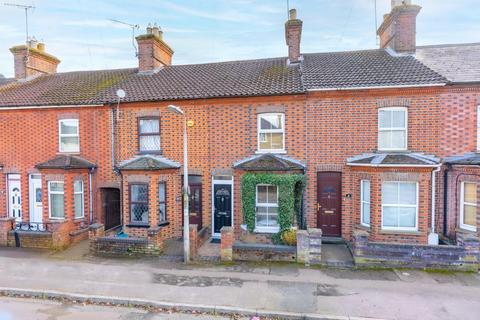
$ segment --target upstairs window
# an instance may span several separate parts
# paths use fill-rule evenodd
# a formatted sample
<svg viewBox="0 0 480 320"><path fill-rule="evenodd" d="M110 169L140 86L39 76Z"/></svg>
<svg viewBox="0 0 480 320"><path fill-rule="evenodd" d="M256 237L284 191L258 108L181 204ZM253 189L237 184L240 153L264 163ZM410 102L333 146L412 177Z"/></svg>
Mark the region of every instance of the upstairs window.
<svg viewBox="0 0 480 320"><path fill-rule="evenodd" d="M257 185L256 196L256 228L260 230L263 229L273 229L277 230L279 226L278 223L278 189L276 185Z"/></svg>
<svg viewBox="0 0 480 320"><path fill-rule="evenodd" d="M138 123L139 148L139 151L143 153L156 152L160 152L160 122L158 117L153 118L139 118Z"/></svg>
<svg viewBox="0 0 480 320"><path fill-rule="evenodd" d="M76 219L85 217L84 216L84 185L83 181L79 180L75 180L77 181L74 181L74 211L75 217Z"/></svg>
<svg viewBox="0 0 480 320"><path fill-rule="evenodd" d="M407 109L402 107L397 107L393 108L383 108L378 110L378 150L407 150Z"/></svg>
<svg viewBox="0 0 480 320"><path fill-rule="evenodd" d="M77 153L80 151L79 140L79 119L63 119L59 121L59 151L67 153Z"/></svg>
<svg viewBox="0 0 480 320"><path fill-rule="evenodd" d="M148 215L149 208L148 195L148 184L130 184L130 216L132 224L148 224L149 220Z"/></svg>
<svg viewBox="0 0 480 320"><path fill-rule="evenodd" d="M262 152L283 152L285 149L285 142L284 119L284 113L267 113L265 114L258 114L258 150Z"/></svg>
<svg viewBox="0 0 480 320"><path fill-rule="evenodd" d="M460 226L463 229L472 231L476 232L477 218L477 184L469 182L462 182L461 189Z"/></svg>

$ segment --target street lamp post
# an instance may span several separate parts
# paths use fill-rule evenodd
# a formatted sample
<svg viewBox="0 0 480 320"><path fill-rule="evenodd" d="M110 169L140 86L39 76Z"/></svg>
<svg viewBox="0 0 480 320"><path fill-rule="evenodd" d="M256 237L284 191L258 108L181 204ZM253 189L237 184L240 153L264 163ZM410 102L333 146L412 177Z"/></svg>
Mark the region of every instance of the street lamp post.
<svg viewBox="0 0 480 320"><path fill-rule="evenodd" d="M184 171L183 194L183 219L184 223L183 232L184 258L184 262L187 263L190 261L190 254L189 231L189 205L188 170L188 158L187 135L187 123L186 116L183 110L178 107L174 105L169 105L168 110L176 114L183 116L184 120L184 131L183 135L184 159L183 167Z"/></svg>

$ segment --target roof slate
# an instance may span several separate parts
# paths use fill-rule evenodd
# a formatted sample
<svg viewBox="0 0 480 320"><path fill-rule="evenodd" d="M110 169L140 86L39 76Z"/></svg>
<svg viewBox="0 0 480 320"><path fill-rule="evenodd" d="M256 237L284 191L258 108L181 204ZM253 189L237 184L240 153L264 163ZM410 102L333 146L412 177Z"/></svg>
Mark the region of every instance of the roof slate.
<svg viewBox="0 0 480 320"><path fill-rule="evenodd" d="M371 87L394 86L410 86L440 84L446 83L447 79L430 69L417 60L412 56L394 56L385 50L381 49L370 50L308 54L304 55L303 77L306 89L341 89Z"/></svg>
<svg viewBox="0 0 480 320"><path fill-rule="evenodd" d="M170 169L174 169L179 168L182 166L176 162L161 156L145 155L141 155L122 162L119 167L122 170L153 170Z"/></svg>
<svg viewBox="0 0 480 320"><path fill-rule="evenodd" d="M58 155L53 158L48 160L45 162L37 164L35 168L42 169L62 169L66 170L73 169L88 169L95 168L96 164L78 156L68 155Z"/></svg>
<svg viewBox="0 0 480 320"><path fill-rule="evenodd" d="M347 159L347 164L351 165L362 166L362 165L369 166L394 166L398 165L425 166L434 166L439 164L439 159L435 157L430 155L426 155L418 153L375 153L377 154L367 153L369 154L364 154Z"/></svg>
<svg viewBox="0 0 480 320"><path fill-rule="evenodd" d="M127 94L123 102L213 98L224 97L257 96L299 94L309 89L325 89L442 84L447 80L421 63L411 56L393 56L383 49L358 51L306 54L302 65L287 65L287 58L275 58L188 65L174 65L165 67L152 73L138 73L136 69L103 70L60 73L42 76L29 81L17 82L8 86L0 87L0 107L66 105L91 105L117 102L116 89L123 88Z"/></svg>
<svg viewBox="0 0 480 320"><path fill-rule="evenodd" d="M234 168L241 169L247 171L284 171L301 170L305 169L305 165L299 161L294 159L279 155L267 153L253 156L236 162L233 166Z"/></svg>
<svg viewBox="0 0 480 320"><path fill-rule="evenodd" d="M467 154L460 156L454 156L445 158L445 163L455 165L480 165L480 154L476 153L467 153Z"/></svg>
<svg viewBox="0 0 480 320"><path fill-rule="evenodd" d="M417 47L416 54L416 58L429 67L444 76L449 80L453 82L476 82L480 81L480 43L472 43L468 44L459 44L443 45L423 46Z"/></svg>

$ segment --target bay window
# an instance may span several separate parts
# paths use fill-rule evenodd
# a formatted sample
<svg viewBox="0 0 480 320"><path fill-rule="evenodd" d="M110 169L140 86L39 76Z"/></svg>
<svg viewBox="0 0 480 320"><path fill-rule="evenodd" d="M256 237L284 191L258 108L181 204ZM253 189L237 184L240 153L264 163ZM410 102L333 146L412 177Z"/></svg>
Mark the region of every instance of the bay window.
<svg viewBox="0 0 480 320"><path fill-rule="evenodd" d="M407 150L407 109L403 107L397 107L393 108L383 108L378 110L378 150Z"/></svg>
<svg viewBox="0 0 480 320"><path fill-rule="evenodd" d="M84 185L83 181L79 180L75 181L74 182L74 212L75 218L80 218L84 217Z"/></svg>
<svg viewBox="0 0 480 320"><path fill-rule="evenodd" d="M370 181L368 180L361 180L361 225L363 225L369 227L370 225L370 205L371 207L370 200Z"/></svg>
<svg viewBox="0 0 480 320"><path fill-rule="evenodd" d="M59 121L59 152L72 153L77 153L80 151L79 140L79 119L63 119Z"/></svg>
<svg viewBox="0 0 480 320"><path fill-rule="evenodd" d="M167 221L166 208L166 182L159 182L158 185L158 205L159 223L162 223Z"/></svg>
<svg viewBox="0 0 480 320"><path fill-rule="evenodd" d="M148 194L148 184L143 184L137 183L135 184L130 184L130 219L133 224L148 224L149 221L148 216L149 209Z"/></svg>
<svg viewBox="0 0 480 320"><path fill-rule="evenodd" d="M418 201L418 184L415 182L384 182L382 185L382 229L402 230L411 231L417 231Z"/></svg>
<svg viewBox="0 0 480 320"><path fill-rule="evenodd" d="M267 231L270 230L274 231L278 231L278 189L276 185L257 185L256 190L256 226L257 230L263 230Z"/></svg>
<svg viewBox="0 0 480 320"><path fill-rule="evenodd" d="M264 114L258 114L258 151L263 152L283 152L285 149L285 142L284 119L284 113L266 113Z"/></svg>
<svg viewBox="0 0 480 320"><path fill-rule="evenodd" d="M460 217L460 227L465 230L476 231L477 219L477 184L469 182L462 182L461 186Z"/></svg>
<svg viewBox="0 0 480 320"><path fill-rule="evenodd" d="M64 203L64 181L49 181L48 184L49 208L49 217L52 219L61 219L65 218Z"/></svg>

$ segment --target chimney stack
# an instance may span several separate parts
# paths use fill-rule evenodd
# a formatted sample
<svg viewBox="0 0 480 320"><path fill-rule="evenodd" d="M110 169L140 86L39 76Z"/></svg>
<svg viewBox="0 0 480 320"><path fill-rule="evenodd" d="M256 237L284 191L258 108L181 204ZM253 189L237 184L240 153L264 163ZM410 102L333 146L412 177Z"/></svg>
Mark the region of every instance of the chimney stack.
<svg viewBox="0 0 480 320"><path fill-rule="evenodd" d="M146 30L146 34L138 36L136 38L138 45L139 72L152 72L164 66L171 65L173 51L163 40L163 32L155 23L153 27L149 24Z"/></svg>
<svg viewBox="0 0 480 320"><path fill-rule="evenodd" d="M57 67L60 62L58 58L45 52L45 44L37 41L35 38L30 39L26 45L13 46L10 50L14 57L14 65L15 77L17 80L28 79L39 75L56 73Z"/></svg>
<svg viewBox="0 0 480 320"><path fill-rule="evenodd" d="M384 15L384 19L382 24L377 31L380 38L380 48L390 48L398 53L415 53L416 47L416 18L421 8L420 6L411 4L411 0L391 0L391 13Z"/></svg>
<svg viewBox="0 0 480 320"><path fill-rule="evenodd" d="M300 62L301 58L300 47L301 40L301 36L303 21L297 18L297 14L296 9L291 9L289 12L289 20L285 24L285 33L286 43L288 47L288 55L289 63L296 63Z"/></svg>

